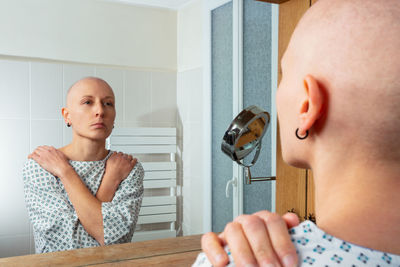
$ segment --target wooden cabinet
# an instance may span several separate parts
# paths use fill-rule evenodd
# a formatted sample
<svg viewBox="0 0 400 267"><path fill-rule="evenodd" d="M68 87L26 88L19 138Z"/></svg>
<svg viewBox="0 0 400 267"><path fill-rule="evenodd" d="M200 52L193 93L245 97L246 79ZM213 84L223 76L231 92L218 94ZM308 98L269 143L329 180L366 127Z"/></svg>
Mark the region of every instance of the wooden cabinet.
<svg viewBox="0 0 400 267"><path fill-rule="evenodd" d="M314 191L313 176L311 170L307 170L295 168L288 165L283 161L281 151L281 145L278 137L277 157L276 202L276 210L279 214L283 214L289 211L293 211L299 216L301 220L308 219L315 215L314 202ZM302 16L312 4L316 2L316 0L289 0L280 4L279 9L279 67L278 80L281 81L281 74L280 61L288 45L291 36L298 22ZM271 1L265 0L265 2L269 2L276 3L276 1Z"/></svg>

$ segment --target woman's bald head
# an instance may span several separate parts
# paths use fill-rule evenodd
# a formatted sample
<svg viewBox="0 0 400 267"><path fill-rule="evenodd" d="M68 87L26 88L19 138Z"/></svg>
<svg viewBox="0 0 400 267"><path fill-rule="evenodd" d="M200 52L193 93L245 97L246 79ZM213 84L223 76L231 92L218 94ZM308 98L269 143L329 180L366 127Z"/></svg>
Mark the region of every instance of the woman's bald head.
<svg viewBox="0 0 400 267"><path fill-rule="evenodd" d="M88 87L97 88L100 90L104 90L107 91L110 96L115 97L112 89L108 83L102 79L95 77L86 77L74 83L69 89L67 93L66 102L66 107L70 107L73 98L77 97L78 94Z"/></svg>
<svg viewBox="0 0 400 267"><path fill-rule="evenodd" d="M291 79L298 84L302 84L307 74L311 74L326 92L328 102L327 107L325 124L322 131L330 140L338 140L333 136L347 136L349 141L356 137L357 144L383 155L400 158L398 134L400 130L400 57L398 50L400 46L400 1L396 0L379 1L371 0L319 0L304 16L299 23L293 35L283 59L282 68L286 69L287 79Z"/></svg>

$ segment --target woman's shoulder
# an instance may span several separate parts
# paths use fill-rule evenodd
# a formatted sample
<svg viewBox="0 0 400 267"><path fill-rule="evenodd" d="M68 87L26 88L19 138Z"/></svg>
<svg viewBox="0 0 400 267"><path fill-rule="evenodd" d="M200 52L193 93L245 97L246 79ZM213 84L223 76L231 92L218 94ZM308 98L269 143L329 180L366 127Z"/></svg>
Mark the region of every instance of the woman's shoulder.
<svg viewBox="0 0 400 267"><path fill-rule="evenodd" d="M25 163L24 165L23 172L23 178L25 182L29 181L31 182L36 181L40 181L46 178L47 177L52 176L49 172L40 166L40 164L36 162L36 161L32 159L28 159Z"/></svg>
<svg viewBox="0 0 400 267"><path fill-rule="evenodd" d="M131 172L131 174L134 174L136 176L141 176L143 179L144 174L144 170L143 166L141 162L137 161Z"/></svg>
<svg viewBox="0 0 400 267"><path fill-rule="evenodd" d="M143 184L144 174L145 172L143 166L141 162L137 161L135 165L132 169L126 180L132 181L130 182L127 181L127 183L133 183L134 185L138 185Z"/></svg>
<svg viewBox="0 0 400 267"><path fill-rule="evenodd" d="M25 173L36 172L43 168L34 160L29 158L28 158L24 165L23 172Z"/></svg>

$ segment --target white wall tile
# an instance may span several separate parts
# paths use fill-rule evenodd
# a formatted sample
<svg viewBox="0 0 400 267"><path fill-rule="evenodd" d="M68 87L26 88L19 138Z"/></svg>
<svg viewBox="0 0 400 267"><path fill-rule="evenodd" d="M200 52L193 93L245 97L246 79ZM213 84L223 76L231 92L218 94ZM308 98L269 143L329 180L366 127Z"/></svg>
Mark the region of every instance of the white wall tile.
<svg viewBox="0 0 400 267"><path fill-rule="evenodd" d="M203 233L203 202L202 204L203 194L202 177L196 176L198 177L191 177L191 193L189 197L183 199L185 205L190 205L190 213L185 217L190 217L191 235L195 234L199 234Z"/></svg>
<svg viewBox="0 0 400 267"><path fill-rule="evenodd" d="M176 80L177 76L175 72L151 72L152 90L152 117L153 125L159 125L159 123L168 123L175 124L176 122L177 107L176 102Z"/></svg>
<svg viewBox="0 0 400 267"><path fill-rule="evenodd" d="M58 64L37 62L32 62L31 65L31 119L61 119L61 111L63 99L63 93L62 64Z"/></svg>
<svg viewBox="0 0 400 267"><path fill-rule="evenodd" d="M9 257L25 255L30 254L30 236L28 235L17 235L19 236L14 236L0 237L0 258L3 257ZM27 266L29 265L27 262Z"/></svg>
<svg viewBox="0 0 400 267"><path fill-rule="evenodd" d="M10 118L29 119L29 63L27 62L14 61L4 60L0 60L0 118Z"/></svg>
<svg viewBox="0 0 400 267"><path fill-rule="evenodd" d="M90 66L71 64L64 64L63 67L63 106L65 106L66 95L68 90L74 83L83 78L91 76L91 77L95 75L95 68L94 66Z"/></svg>
<svg viewBox="0 0 400 267"><path fill-rule="evenodd" d="M2 153L0 153L0 168L2 172L0 176L0 212L1 216L0 223L0 236L5 235L29 234L29 223L24 196L22 170L25 162L29 153L29 120L0 120L0 125L2 125L2 131L0 131L0 146L2 149Z"/></svg>
<svg viewBox="0 0 400 267"><path fill-rule="evenodd" d="M150 72L141 71L137 71L127 70L125 73L125 95L124 99L125 115L125 121L135 121L147 123L151 123L151 110L151 77Z"/></svg>
<svg viewBox="0 0 400 267"><path fill-rule="evenodd" d="M192 210L191 212L192 207L190 203L193 201L193 197L191 194L191 189L190 191L191 185L191 181L190 179L186 179L183 183L182 198L182 225L183 235L190 235L192 234L191 225L192 223L191 216Z"/></svg>
<svg viewBox="0 0 400 267"><path fill-rule="evenodd" d="M203 145L202 143L203 137L202 139L202 134L203 132L201 128L201 124L196 122L192 122L194 123L190 123L190 132L187 134L190 135L189 139L190 145L187 145L185 149L186 155L186 157L190 159L190 171L189 176L193 177L196 176L203 176L202 171L203 171L202 164L203 155L202 150Z"/></svg>
<svg viewBox="0 0 400 267"><path fill-rule="evenodd" d="M32 151L38 146L44 145L53 146L59 148L63 146L63 131L64 121L60 120L31 120L31 143L30 150Z"/></svg>
<svg viewBox="0 0 400 267"><path fill-rule="evenodd" d="M201 122L203 114L202 110L203 98L203 77L202 68L197 68L195 69L186 71L178 73L177 92L178 121L180 119L183 123L190 122Z"/></svg>
<svg viewBox="0 0 400 267"><path fill-rule="evenodd" d="M124 119L124 113L123 115L124 108L123 103L124 77L124 70L120 69L109 68L103 67L96 67L96 71L95 76L100 78L104 80L110 85L114 92L116 104L116 121L123 121Z"/></svg>
<svg viewBox="0 0 400 267"><path fill-rule="evenodd" d="M192 122L198 122L202 121L203 117L203 77L202 68L196 68L198 69L191 70L187 72L187 80L189 81L190 87L189 92L190 90L189 97L190 97L188 102L190 103L190 115L189 120Z"/></svg>
<svg viewBox="0 0 400 267"><path fill-rule="evenodd" d="M190 112L191 112L190 105L190 81L188 81L188 77L187 72L179 72L177 75L177 120L183 123L189 120Z"/></svg>
<svg viewBox="0 0 400 267"><path fill-rule="evenodd" d="M70 143L71 143L73 134L72 133L72 127L67 127L65 123L66 122L63 122L62 133L62 146L64 146Z"/></svg>
<svg viewBox="0 0 400 267"><path fill-rule="evenodd" d="M183 184L182 188L183 202L183 219L182 226L184 235L198 234L202 233L203 227L202 219L203 213L202 209L203 205L203 196L202 185L203 181L202 158L202 119L203 114L202 109L203 98L202 91L202 68L199 68L182 72L178 74L177 95L177 102L178 110L177 123L182 133L180 142L182 147L182 178Z"/></svg>

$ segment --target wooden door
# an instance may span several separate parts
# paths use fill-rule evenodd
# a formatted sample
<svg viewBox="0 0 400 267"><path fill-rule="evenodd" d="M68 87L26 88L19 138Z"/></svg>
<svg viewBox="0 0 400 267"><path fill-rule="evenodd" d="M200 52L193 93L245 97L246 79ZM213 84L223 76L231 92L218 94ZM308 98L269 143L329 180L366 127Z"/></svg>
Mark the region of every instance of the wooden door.
<svg viewBox="0 0 400 267"><path fill-rule="evenodd" d="M278 139L277 155L276 186L276 210L279 214L283 214L289 211L295 212L301 219L304 219L307 213L307 200L308 172L307 170L295 168L288 165L283 161L282 157L280 139ZM292 0L279 5L279 12L279 56L279 68L278 79L280 83L282 74L280 64L281 59L288 45L291 36L298 22L302 16L310 6L310 0Z"/></svg>

